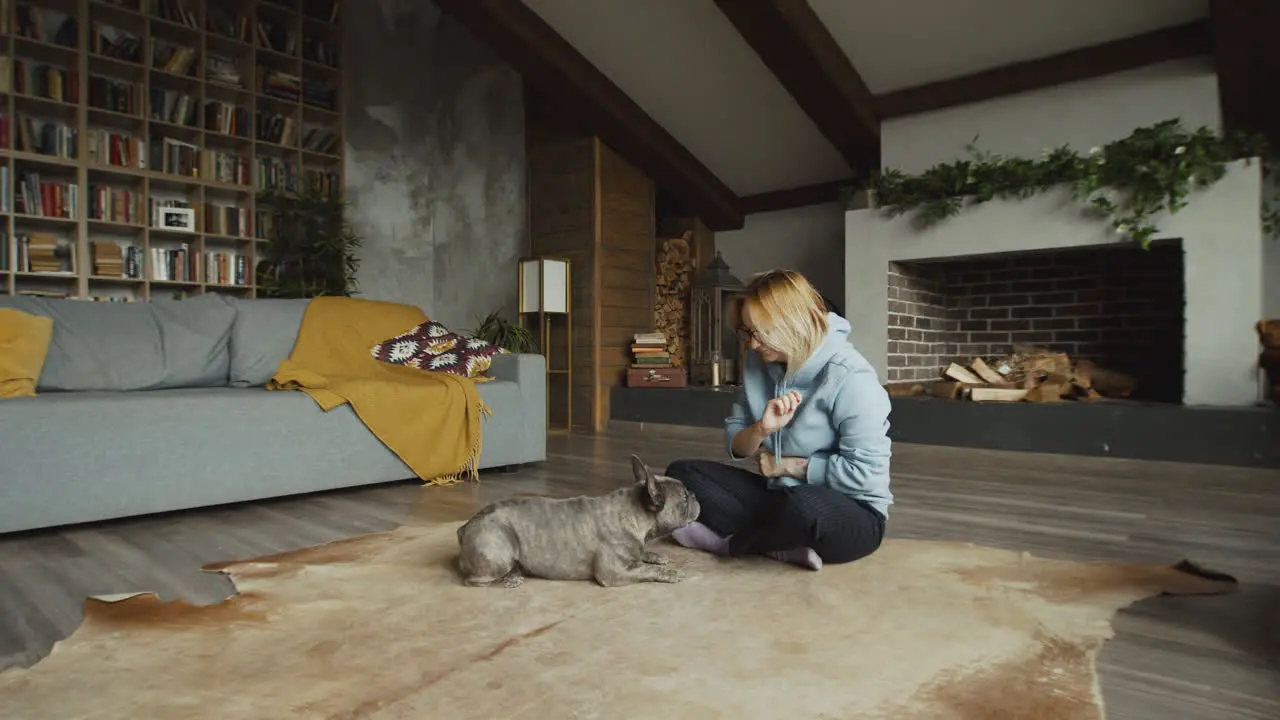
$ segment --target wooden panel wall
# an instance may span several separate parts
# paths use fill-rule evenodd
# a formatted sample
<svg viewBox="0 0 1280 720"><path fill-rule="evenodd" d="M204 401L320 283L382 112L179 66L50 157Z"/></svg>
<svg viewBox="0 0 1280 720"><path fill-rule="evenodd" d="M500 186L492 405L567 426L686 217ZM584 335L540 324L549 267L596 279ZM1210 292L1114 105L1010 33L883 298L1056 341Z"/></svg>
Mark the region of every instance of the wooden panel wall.
<svg viewBox="0 0 1280 720"><path fill-rule="evenodd" d="M597 431L604 429L609 419L609 389L623 381L633 334L652 330L654 213L654 184L631 164L594 137L575 129L572 119L558 116L555 107L526 85L526 160L528 168L528 200L531 255L555 255L569 258L572 263L573 322L572 357L572 420L575 428ZM553 376L549 390L553 411L551 423L562 424L553 409L564 391Z"/></svg>
<svg viewBox="0 0 1280 720"><path fill-rule="evenodd" d="M599 304L598 308L600 349L598 404L601 415L599 428L603 428L609 417L609 388L622 384L632 358L629 348L635 333L651 331L653 324L654 251L654 184L644 174L599 141L598 183L601 226L599 253Z"/></svg>
<svg viewBox="0 0 1280 720"><path fill-rule="evenodd" d="M575 426L590 424L594 411L595 333L594 314L597 252L596 205L596 140L556 114L554 105L547 102L526 83L525 88L527 196L530 255L553 255L567 258L571 261L572 329L572 419ZM548 386L549 423L561 428L565 421L566 377L552 375ZM549 364L563 352L564 338L560 334L551 341Z"/></svg>
<svg viewBox="0 0 1280 720"><path fill-rule="evenodd" d="M560 140L529 148L526 155L531 179L528 198L529 212L530 254L565 257L571 261L572 329L572 417L575 423L589 419L593 411L592 403L586 392L591 386L594 358L590 351L595 339L592 308L595 301L595 281L596 243L594 197L594 141L589 138ZM567 378L552 376L548 390L549 422L554 426L563 426L565 419L564 395ZM563 335L555 334L544 351L551 367L564 367L560 357L564 344Z"/></svg>

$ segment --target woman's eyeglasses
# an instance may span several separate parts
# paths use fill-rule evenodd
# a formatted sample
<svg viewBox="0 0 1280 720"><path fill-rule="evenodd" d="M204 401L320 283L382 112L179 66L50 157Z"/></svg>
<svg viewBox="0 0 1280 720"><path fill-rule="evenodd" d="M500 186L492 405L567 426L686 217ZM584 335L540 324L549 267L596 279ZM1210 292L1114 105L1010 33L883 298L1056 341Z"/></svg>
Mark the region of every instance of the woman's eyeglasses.
<svg viewBox="0 0 1280 720"><path fill-rule="evenodd" d="M736 334L741 342L749 345L753 340L762 346L767 346L767 344L761 335L752 329L744 326L740 326L734 329Z"/></svg>

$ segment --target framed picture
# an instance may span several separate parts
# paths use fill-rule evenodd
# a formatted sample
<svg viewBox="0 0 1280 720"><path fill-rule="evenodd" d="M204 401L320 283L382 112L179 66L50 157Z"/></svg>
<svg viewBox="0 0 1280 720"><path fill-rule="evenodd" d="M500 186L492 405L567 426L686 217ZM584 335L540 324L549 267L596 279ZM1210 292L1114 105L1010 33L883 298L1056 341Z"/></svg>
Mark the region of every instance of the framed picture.
<svg viewBox="0 0 1280 720"><path fill-rule="evenodd" d="M170 207L159 209L159 216L158 229L177 232L196 232L195 221L195 213L193 208Z"/></svg>

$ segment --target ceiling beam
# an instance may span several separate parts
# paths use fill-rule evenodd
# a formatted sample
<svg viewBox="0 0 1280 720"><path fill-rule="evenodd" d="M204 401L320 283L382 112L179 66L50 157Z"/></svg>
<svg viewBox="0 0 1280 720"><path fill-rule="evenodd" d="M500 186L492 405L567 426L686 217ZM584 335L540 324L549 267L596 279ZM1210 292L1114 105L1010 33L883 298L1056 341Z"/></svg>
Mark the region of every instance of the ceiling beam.
<svg viewBox="0 0 1280 720"><path fill-rule="evenodd" d="M641 170L714 230L732 230L744 227L738 196L536 13L520 0L433 0L440 10L464 26L548 97L582 120L582 125Z"/></svg>
<svg viewBox="0 0 1280 720"><path fill-rule="evenodd" d="M843 187L856 181L851 178L843 180L823 182L792 188L770 191L742 197L740 206L744 215L778 211L834 202L839 199Z"/></svg>
<svg viewBox="0 0 1280 720"><path fill-rule="evenodd" d="M828 140L832 143L855 173L880 167L880 121L874 110L873 95L830 33L805 0L716 0L717 6Z"/></svg>
<svg viewBox="0 0 1280 720"><path fill-rule="evenodd" d="M876 111L883 120L987 100L1124 71L1172 60L1209 54L1211 50L1211 35L1208 21L1202 20L1040 58L995 68L973 74L924 84L879 95L875 98ZM1269 1L1259 0L1258 5Z"/></svg>
<svg viewBox="0 0 1280 720"><path fill-rule="evenodd" d="M1210 0L1210 19L1213 56L1218 76L1219 101L1225 129L1262 133L1273 148L1280 148L1280 98L1277 94L1276 78L1280 76L1280 51L1274 41L1280 34L1280 4L1273 0Z"/></svg>

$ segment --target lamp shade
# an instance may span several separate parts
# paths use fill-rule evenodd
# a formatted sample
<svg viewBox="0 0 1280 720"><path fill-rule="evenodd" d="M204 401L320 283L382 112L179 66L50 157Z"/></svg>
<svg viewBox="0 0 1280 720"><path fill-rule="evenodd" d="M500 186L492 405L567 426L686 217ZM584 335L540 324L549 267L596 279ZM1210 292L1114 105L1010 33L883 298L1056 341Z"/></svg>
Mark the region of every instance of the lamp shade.
<svg viewBox="0 0 1280 720"><path fill-rule="evenodd" d="M569 260L554 258L529 258L520 261L519 271L520 279L519 312L524 313L544 312L549 313L567 313L569 308Z"/></svg>

